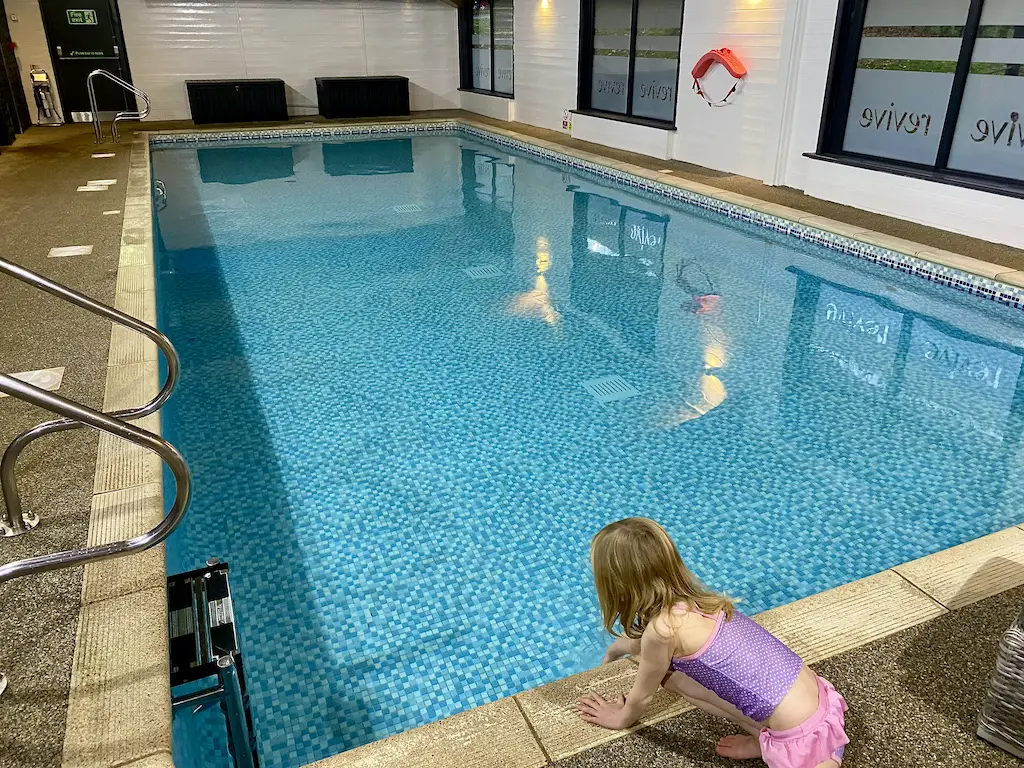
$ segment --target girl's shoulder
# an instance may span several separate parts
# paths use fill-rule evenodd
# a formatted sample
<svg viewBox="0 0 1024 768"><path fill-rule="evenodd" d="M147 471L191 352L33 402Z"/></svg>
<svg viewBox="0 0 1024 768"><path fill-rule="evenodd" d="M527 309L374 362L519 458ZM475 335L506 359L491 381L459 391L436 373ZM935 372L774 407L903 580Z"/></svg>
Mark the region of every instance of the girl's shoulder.
<svg viewBox="0 0 1024 768"><path fill-rule="evenodd" d="M659 644L670 643L673 647L673 656L682 656L694 653L703 647L714 631L717 623L716 617L708 616L694 607L683 604L679 604L663 612L651 622L644 634L646 639L649 631L652 635L652 641Z"/></svg>

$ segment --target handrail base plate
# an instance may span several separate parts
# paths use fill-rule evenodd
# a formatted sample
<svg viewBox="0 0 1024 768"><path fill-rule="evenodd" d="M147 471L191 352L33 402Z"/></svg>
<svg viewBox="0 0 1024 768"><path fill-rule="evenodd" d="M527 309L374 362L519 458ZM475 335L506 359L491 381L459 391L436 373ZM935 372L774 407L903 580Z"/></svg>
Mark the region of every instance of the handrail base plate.
<svg viewBox="0 0 1024 768"><path fill-rule="evenodd" d="M40 517L26 510L23 514L24 529L13 529L6 520L0 519L0 538L11 538L19 536L29 532L37 527L40 522Z"/></svg>

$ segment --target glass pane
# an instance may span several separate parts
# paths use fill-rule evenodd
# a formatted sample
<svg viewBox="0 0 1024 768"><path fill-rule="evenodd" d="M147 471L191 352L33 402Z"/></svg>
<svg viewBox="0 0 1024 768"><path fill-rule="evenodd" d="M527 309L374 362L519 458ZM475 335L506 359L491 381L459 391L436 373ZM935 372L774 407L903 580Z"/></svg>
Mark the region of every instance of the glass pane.
<svg viewBox="0 0 1024 768"><path fill-rule="evenodd" d="M625 114L627 102L629 56L632 16L632 0L596 0L592 91L591 96L591 108Z"/></svg>
<svg viewBox="0 0 1024 768"><path fill-rule="evenodd" d="M843 148L848 151L930 165L935 162L971 0L869 0Z"/></svg>
<svg viewBox="0 0 1024 768"><path fill-rule="evenodd" d="M494 90L501 93L513 94L513 4L512 0L493 0L494 18Z"/></svg>
<svg viewBox="0 0 1024 768"><path fill-rule="evenodd" d="M633 90L633 115L637 116L669 121L673 121L678 80L677 65L679 59L682 8L679 0L640 0L638 10L635 74Z"/></svg>
<svg viewBox="0 0 1024 768"><path fill-rule="evenodd" d="M490 3L486 0L481 0L474 3L473 10L472 53L473 87L482 90L491 90L491 10Z"/></svg>
<svg viewBox="0 0 1024 768"><path fill-rule="evenodd" d="M1021 116L1024 106L1024 7L1019 0L987 0L982 13L980 30L974 53L948 167L992 175L1024 180L1024 121Z"/></svg>

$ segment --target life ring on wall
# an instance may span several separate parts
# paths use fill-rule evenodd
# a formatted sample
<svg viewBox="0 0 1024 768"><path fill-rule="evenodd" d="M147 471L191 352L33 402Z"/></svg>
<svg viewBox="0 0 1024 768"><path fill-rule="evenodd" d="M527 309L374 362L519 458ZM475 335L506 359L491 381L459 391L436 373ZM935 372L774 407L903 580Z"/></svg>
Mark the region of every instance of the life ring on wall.
<svg viewBox="0 0 1024 768"><path fill-rule="evenodd" d="M741 60L728 48L712 49L712 50L703 55L693 68L691 74L693 78L693 90L707 102L709 106L724 106L736 91L740 83L747 76L747 69ZM711 67L715 64L719 64L724 67L736 81L724 98L717 102L711 101L705 93L700 81L705 77Z"/></svg>

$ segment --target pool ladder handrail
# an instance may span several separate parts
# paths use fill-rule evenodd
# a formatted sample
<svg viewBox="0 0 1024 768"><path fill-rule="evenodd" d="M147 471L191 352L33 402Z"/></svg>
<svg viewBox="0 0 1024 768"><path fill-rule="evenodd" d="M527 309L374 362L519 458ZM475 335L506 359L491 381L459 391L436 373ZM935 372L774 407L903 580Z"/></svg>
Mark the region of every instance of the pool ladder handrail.
<svg viewBox="0 0 1024 768"><path fill-rule="evenodd" d="M175 481L175 496L170 510L156 527L132 539L49 554L0 565L0 584L15 578L124 556L149 549L163 542L180 524L190 503L192 483L188 464L175 447L158 435L125 423L157 412L171 395L178 381L180 366L179 358L168 338L155 328L102 303L4 259L0 259L1 272L146 336L156 343L166 358L167 376L161 389L148 404L111 413L103 413L6 375L0 374L0 391L65 417L41 424L19 435L6 450L0 463L0 485L7 508L7 522L2 533L8 536L24 534L39 521L34 515L26 519L15 478L15 466L19 455L30 442L45 435L88 426L123 439L156 453L170 469Z"/></svg>
<svg viewBox="0 0 1024 768"><path fill-rule="evenodd" d="M143 120L148 116L151 110L151 103L147 94L130 83L106 70L96 69L87 76L87 86L96 144L103 144L103 138L102 125L99 113L94 82L95 78L102 76L132 93L143 100L144 108L140 111L118 111L111 123L111 134L113 143L118 143L119 137L117 122L124 120Z"/></svg>

